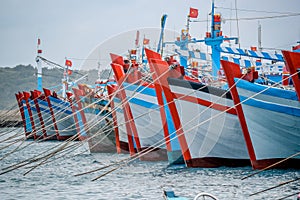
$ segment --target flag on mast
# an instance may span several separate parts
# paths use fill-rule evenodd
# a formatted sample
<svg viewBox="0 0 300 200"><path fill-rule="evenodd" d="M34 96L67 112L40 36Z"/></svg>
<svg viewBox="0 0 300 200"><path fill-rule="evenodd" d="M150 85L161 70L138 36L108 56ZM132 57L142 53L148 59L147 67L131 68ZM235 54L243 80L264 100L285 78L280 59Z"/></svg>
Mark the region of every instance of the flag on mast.
<svg viewBox="0 0 300 200"><path fill-rule="evenodd" d="M197 18L198 16L198 9L194 8L190 8L190 10L189 17L192 18Z"/></svg>
<svg viewBox="0 0 300 200"><path fill-rule="evenodd" d="M148 39L144 38L143 41L143 45L148 45L150 41L150 39Z"/></svg>
<svg viewBox="0 0 300 200"><path fill-rule="evenodd" d="M65 64L66 66L71 67L72 65L72 61L67 59L66 58Z"/></svg>

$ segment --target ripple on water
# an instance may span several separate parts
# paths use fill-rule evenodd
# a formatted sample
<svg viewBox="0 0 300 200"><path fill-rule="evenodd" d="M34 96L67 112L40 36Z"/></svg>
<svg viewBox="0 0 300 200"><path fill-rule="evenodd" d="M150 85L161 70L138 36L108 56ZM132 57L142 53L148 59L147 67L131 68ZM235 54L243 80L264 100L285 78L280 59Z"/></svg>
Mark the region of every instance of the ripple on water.
<svg viewBox="0 0 300 200"><path fill-rule="evenodd" d="M145 162L135 161L96 181L90 180L106 172L113 168L108 168L104 170L82 176L75 177L74 174L91 170L103 166L115 163L128 157L128 155L106 154L91 154L86 152L86 146L59 159L44 165L34 170L26 176L21 175L29 169L20 169L0 176L0 200L13 199L20 199L24 200L39 199L118 199L122 200L143 199L162 199L163 189L173 189L175 193L192 199L198 192L209 192L222 199L268 199L271 197L274 199L299 191L299 182L284 186L249 198L249 194L271 187L280 183L300 176L299 170L271 170L264 172L242 181L241 178L253 172L250 167L236 168L198 169L188 169L182 166L168 166L168 162ZM1 168L11 165L36 155L40 152L52 150L59 142L42 142L32 144L28 147L0 161ZM1 157L14 149L15 145L11 147L0 151ZM31 142L25 142L26 146ZM80 151L85 152L80 155Z"/></svg>

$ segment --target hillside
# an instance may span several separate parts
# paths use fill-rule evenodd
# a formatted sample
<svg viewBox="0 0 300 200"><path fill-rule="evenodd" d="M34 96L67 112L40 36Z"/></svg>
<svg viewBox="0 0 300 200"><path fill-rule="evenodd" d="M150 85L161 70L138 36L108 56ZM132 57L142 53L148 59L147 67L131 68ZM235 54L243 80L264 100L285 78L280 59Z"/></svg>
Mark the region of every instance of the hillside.
<svg viewBox="0 0 300 200"><path fill-rule="evenodd" d="M36 89L37 85L36 80L36 70L33 66L29 65L19 65L11 69L7 67L3 68L0 68L0 78L1 82L0 87L1 90L0 95L0 110L8 110L12 108L17 108L15 94L20 91L28 91ZM62 77L63 77L63 73L62 69L52 68L53 69L43 68L43 87L50 88L57 91L61 89L60 85ZM73 81L81 77L85 74L88 74L88 77L79 82L82 83L93 84L97 78L98 74L97 70L90 70L88 71L77 71L72 74L69 78ZM101 72L102 76L101 78L104 78L108 76L108 70L103 71L105 72Z"/></svg>

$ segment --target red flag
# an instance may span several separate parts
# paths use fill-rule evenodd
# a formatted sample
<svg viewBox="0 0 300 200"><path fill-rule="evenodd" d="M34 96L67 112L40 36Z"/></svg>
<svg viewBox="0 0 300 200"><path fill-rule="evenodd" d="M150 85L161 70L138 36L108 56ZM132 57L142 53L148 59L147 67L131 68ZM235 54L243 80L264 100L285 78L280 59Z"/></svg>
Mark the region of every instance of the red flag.
<svg viewBox="0 0 300 200"><path fill-rule="evenodd" d="M143 45L148 45L150 40L145 38L143 40Z"/></svg>
<svg viewBox="0 0 300 200"><path fill-rule="evenodd" d="M71 67L72 65L72 64L71 60L66 60L65 63L66 66Z"/></svg>
<svg viewBox="0 0 300 200"><path fill-rule="evenodd" d="M68 70L67 73L68 75L72 75L72 70Z"/></svg>
<svg viewBox="0 0 300 200"><path fill-rule="evenodd" d="M224 42L230 42L230 40L224 40ZM224 38L228 38L228 36L224 36Z"/></svg>
<svg viewBox="0 0 300 200"><path fill-rule="evenodd" d="M192 18L197 18L198 16L198 9L192 8L190 8L190 10L189 17Z"/></svg>

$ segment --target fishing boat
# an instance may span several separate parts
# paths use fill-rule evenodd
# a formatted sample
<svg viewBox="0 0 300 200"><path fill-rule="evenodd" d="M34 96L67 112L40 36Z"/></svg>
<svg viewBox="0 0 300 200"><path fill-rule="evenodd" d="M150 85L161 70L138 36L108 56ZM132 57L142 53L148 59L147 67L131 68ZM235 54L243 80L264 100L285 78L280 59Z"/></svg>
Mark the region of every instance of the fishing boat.
<svg viewBox="0 0 300 200"><path fill-rule="evenodd" d="M58 140L64 140L75 135L76 134L74 122L71 110L70 103L66 101L66 93L68 85L68 68L72 62L66 60L66 67L64 71L63 87L62 98L58 97L55 91L51 91L48 89L42 87L42 61L46 61L52 64L56 64L42 57L41 58L42 51L40 48L40 39L38 39L38 47L36 60L37 64L37 90L30 92L23 92L22 98L19 94L18 96L20 100L24 102L23 105L18 102L22 118L24 118L24 127L27 127L29 127L27 122L30 122L31 127L32 131L31 135L36 139L55 139L54 134ZM26 128L25 133L26 135L28 130ZM41 92L44 91L44 94Z"/></svg>
<svg viewBox="0 0 300 200"><path fill-rule="evenodd" d="M146 49L146 54L151 68L158 78L156 82L162 89L169 107L174 124L176 128L176 134L179 139L183 154L187 167L209 167L232 166L244 166L250 164L247 150L244 139L235 109L229 109L233 104L230 94L224 90L187 80L185 78L179 65L170 69L169 64L165 61L158 59L160 57L156 52Z"/></svg>
<svg viewBox="0 0 300 200"><path fill-rule="evenodd" d="M246 74L242 74L239 65L226 61L221 61L225 72L233 99L235 103L241 125L244 127L243 131L247 141L248 148L252 148L251 155L251 161L254 169L263 169L283 160L285 161L274 166L280 168L287 168L291 167L300 168L300 146L299 142L300 136L300 105L299 100L300 92L299 69L300 53L284 51L283 52L287 68L292 78L296 90L289 90L282 88L265 85L260 85L252 82L257 76L254 71L250 71Z"/></svg>
<svg viewBox="0 0 300 200"><path fill-rule="evenodd" d="M180 48L174 51L180 56L180 65L162 61L159 55L155 55L155 52L146 49L148 61L152 66L152 70L159 79L157 83L163 90L166 97L167 101L177 133L178 137L181 137L180 142L181 148L188 151L184 154L186 163L188 167L208 167L231 166L241 166L250 165L250 158L253 150L249 144L247 137L242 130L232 97L225 87L226 81L222 75L223 73L220 63L222 59L227 60L231 59L248 67L255 65L258 68L262 68L262 62L256 60L261 59L271 62L283 63L283 59L282 55L256 51L256 49L246 50L238 48L227 47L221 45L224 40L237 40L237 38L223 37L221 29L221 15L214 12L214 1L212 1L211 18L211 31L206 33L206 37L200 41L190 37L188 30L183 30L181 36L174 42L165 42L164 44L174 44ZM189 58L207 59L212 61L210 65L196 70L192 69L192 78L190 77L189 66L195 67L187 63ZM200 51L191 51L187 48L189 43L197 43L202 42L211 47L211 54L205 54ZM283 72L280 70L276 70L280 66L267 64L277 75ZM240 58L224 56L225 55L238 55ZM246 57L253 59L251 60L243 59ZM198 70L203 71L199 75Z"/></svg>
<svg viewBox="0 0 300 200"><path fill-rule="evenodd" d="M73 88L74 93L76 102L78 107L78 112L82 121L84 130L87 136L87 141L89 145L90 151L93 153L107 152L108 153L116 151L115 134L113 130L112 121L110 114L108 103L104 96L100 97L96 96L92 89L87 86L88 85L84 85L78 84L79 89Z"/></svg>
<svg viewBox="0 0 300 200"><path fill-rule="evenodd" d="M125 64L122 57L114 54L110 54L113 62L112 66L116 76L122 84L120 86L124 89L126 97L123 101L127 99L129 109L130 109L128 118L133 122L133 126L136 131L141 144L141 151L149 151L144 155L142 156L142 160L168 160L170 164L182 164L183 162L182 154L180 148L179 143L175 135L172 121L166 117L170 116L167 107L160 103L158 103L164 99L159 98L154 84L148 82L145 74L142 74L139 70L139 65L134 61L130 67Z"/></svg>
<svg viewBox="0 0 300 200"><path fill-rule="evenodd" d="M150 86L144 85L145 86L131 84L132 82L137 81L141 78L136 76L138 71L135 71L132 73L134 77L130 80L129 79L125 80L126 76L124 70L122 66L113 62L111 65L118 83L120 89L121 97L123 102L123 109L130 127L131 131L133 132L137 146L138 151L142 151L147 149L148 153L143 154L140 158L142 160L156 161L163 160L167 160L167 154L165 146L157 147L156 145L164 142L163 127L158 123L162 123L155 117L148 116L146 117L138 117L141 115L149 113L151 115L153 114L148 112L152 108L154 112L155 111L153 102L157 101L156 100L155 96L151 95L150 91L155 92L154 90L147 90ZM132 98L128 101L126 101L127 97L131 98L136 90L135 96L140 96L136 98ZM147 91L148 95L141 97L142 93L139 91L144 91ZM157 110L157 115L155 116L160 116ZM128 84L124 83L126 80Z"/></svg>

